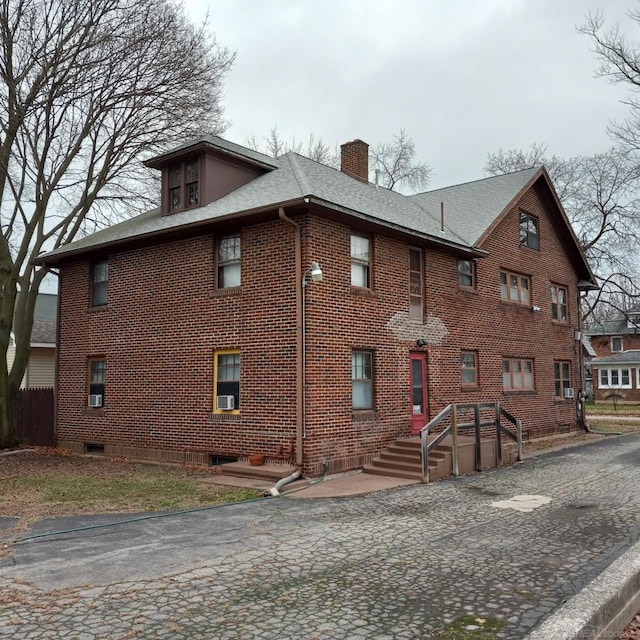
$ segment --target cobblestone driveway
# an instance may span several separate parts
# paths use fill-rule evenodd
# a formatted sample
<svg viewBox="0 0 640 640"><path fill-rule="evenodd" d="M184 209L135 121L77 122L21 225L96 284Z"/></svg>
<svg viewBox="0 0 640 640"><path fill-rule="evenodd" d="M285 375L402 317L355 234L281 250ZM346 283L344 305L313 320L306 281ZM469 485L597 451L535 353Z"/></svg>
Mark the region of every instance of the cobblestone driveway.
<svg viewBox="0 0 640 640"><path fill-rule="evenodd" d="M467 615L463 626L493 625L496 630L475 637L520 639L539 621L587 583L639 537L640 520L640 436L633 435L528 460L514 467L425 486L420 485L345 500L307 500L269 499L205 511L32 540L15 546L11 557L0 560L0 638L23 639L243 639L281 640L466 638L452 633L457 620ZM523 493L551 497L551 502L528 512L497 508L491 504ZM32 532L66 529L71 521L59 520L40 523Z"/></svg>

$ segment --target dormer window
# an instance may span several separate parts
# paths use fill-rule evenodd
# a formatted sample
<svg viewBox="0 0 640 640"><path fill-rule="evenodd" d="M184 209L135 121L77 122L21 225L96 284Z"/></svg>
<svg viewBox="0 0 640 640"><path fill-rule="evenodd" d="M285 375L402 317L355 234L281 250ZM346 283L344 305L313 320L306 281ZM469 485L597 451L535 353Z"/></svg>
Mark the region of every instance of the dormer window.
<svg viewBox="0 0 640 640"><path fill-rule="evenodd" d="M168 189L168 204L167 209L169 213L180 211L198 205L199 201L199 158L191 158L183 161L174 163L169 165L167 177Z"/></svg>
<svg viewBox="0 0 640 640"><path fill-rule="evenodd" d="M144 161L145 166L161 171L161 215L168 215L207 205L225 196L262 175L278 168L278 163L272 158L222 139L215 136L205 135L168 152Z"/></svg>

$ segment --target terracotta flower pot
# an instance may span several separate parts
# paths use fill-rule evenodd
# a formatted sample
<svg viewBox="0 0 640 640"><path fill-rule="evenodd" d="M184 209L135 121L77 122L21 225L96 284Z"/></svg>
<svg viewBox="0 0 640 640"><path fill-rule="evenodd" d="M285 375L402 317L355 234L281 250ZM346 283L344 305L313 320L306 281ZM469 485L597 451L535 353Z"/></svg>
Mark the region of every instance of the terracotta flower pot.
<svg viewBox="0 0 640 640"><path fill-rule="evenodd" d="M253 453L255 454L250 454L248 458L249 460L250 465L255 466L259 466L263 464L264 462L264 455L259 453Z"/></svg>

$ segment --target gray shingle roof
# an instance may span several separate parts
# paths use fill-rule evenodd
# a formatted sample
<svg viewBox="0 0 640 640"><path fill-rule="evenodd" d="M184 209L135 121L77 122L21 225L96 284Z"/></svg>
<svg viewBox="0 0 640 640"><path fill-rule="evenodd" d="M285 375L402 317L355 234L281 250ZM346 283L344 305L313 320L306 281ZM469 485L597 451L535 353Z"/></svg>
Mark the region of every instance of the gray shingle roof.
<svg viewBox="0 0 640 640"><path fill-rule="evenodd" d="M586 333L583 332L581 336L581 342L586 353L591 357L596 357L597 353L596 352L591 344L590 340Z"/></svg>
<svg viewBox="0 0 640 640"><path fill-rule="evenodd" d="M325 205L383 224L391 225L407 232L430 237L435 241L470 249L472 245L468 243L449 225L441 233L439 218L411 198L395 192L358 181L340 171L291 152L272 160L278 164L278 169L264 174L208 205L169 215L163 216L158 208L110 227L46 254L45 258L52 258L125 240L176 230L185 226L227 218L248 211L277 206L278 204L301 200L305 197L311 197Z"/></svg>
<svg viewBox="0 0 640 640"><path fill-rule="evenodd" d="M56 344L57 310L57 295L53 294L38 294L34 312L34 319L31 337L31 343L44 344Z"/></svg>
<svg viewBox="0 0 640 640"><path fill-rule="evenodd" d="M145 164L153 166L165 157L172 155L201 144L205 144L215 149L219 149L229 155L246 160L253 164L257 164L264 167L277 168L277 164L274 158L261 153L252 149L237 144L214 135L204 135L194 140L190 140L179 146L171 149L166 153L147 160Z"/></svg>
<svg viewBox="0 0 640 640"><path fill-rule="evenodd" d="M640 350L628 350L605 356L598 357L591 359L591 364L596 367L600 365L620 365L625 364L630 365L635 364L640 365Z"/></svg>
<svg viewBox="0 0 640 640"><path fill-rule="evenodd" d="M411 198L439 219L442 202L444 214L445 225L453 230L470 245L476 245L483 234L541 168L538 167L448 187L411 196Z"/></svg>
<svg viewBox="0 0 640 640"><path fill-rule="evenodd" d="M271 158L213 136L200 139L234 155L251 157L257 162L271 163L271 170L208 205L164 216L156 209L66 245L43 256L43 261L55 263L65 256L136 239L169 233L184 227L207 224L213 221L236 217L247 212L271 209L307 198L327 208L405 232L432 242L453 247L473 255L482 255L482 250L475 245L479 239L538 173L542 175L541 169L530 169L411 196L407 196L357 180L342 172L291 152L277 158ZM444 229L441 229L440 202L444 202ZM188 149L196 141L183 146Z"/></svg>
<svg viewBox="0 0 640 640"><path fill-rule="evenodd" d="M640 322L636 320L637 324L630 323L627 318L618 318L620 319L607 320L597 323L592 323L589 327L585 329L585 333L590 336L607 335L623 335L640 333Z"/></svg>

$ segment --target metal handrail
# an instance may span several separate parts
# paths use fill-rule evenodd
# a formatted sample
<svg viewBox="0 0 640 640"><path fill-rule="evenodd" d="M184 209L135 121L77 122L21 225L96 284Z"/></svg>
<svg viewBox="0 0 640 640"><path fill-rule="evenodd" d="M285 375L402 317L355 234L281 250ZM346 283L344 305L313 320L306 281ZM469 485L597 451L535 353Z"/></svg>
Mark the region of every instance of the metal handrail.
<svg viewBox="0 0 640 640"><path fill-rule="evenodd" d="M450 404L420 430L421 445L422 483L429 483L428 457L431 450L438 446L450 433L452 440L452 475L459 476L458 459L458 429L474 427L475 443L475 466L477 471L481 470L481 427L495 426L496 434L496 466L502 466L502 441L501 437L503 434L517 442L517 458L519 462L523 459L522 444L522 423L520 419L514 417L501 407L499 402L489 403ZM428 440L429 432L451 415L451 423L430 442ZM458 424L458 411L474 410L474 422ZM480 411L484 409L494 409L495 418L490 421L480 421ZM501 416L516 427L515 435L501 423Z"/></svg>
<svg viewBox="0 0 640 640"><path fill-rule="evenodd" d="M435 417L421 429L420 433L421 441L421 455L422 477L422 483L429 483L428 456L429 452L443 440L451 432L455 423L453 417L450 425L445 429L432 441L428 443L428 437L429 431L454 412L455 405L450 404L446 407ZM452 450L452 467L457 471L457 451L455 446Z"/></svg>
<svg viewBox="0 0 640 640"><path fill-rule="evenodd" d="M500 406L500 403L496 403L496 456L498 465L502 465L502 456L501 435L503 434L517 442L517 460L522 462L523 458L522 425L522 421L513 416ZM516 433L514 434L501 424L500 417L503 416L516 427Z"/></svg>

